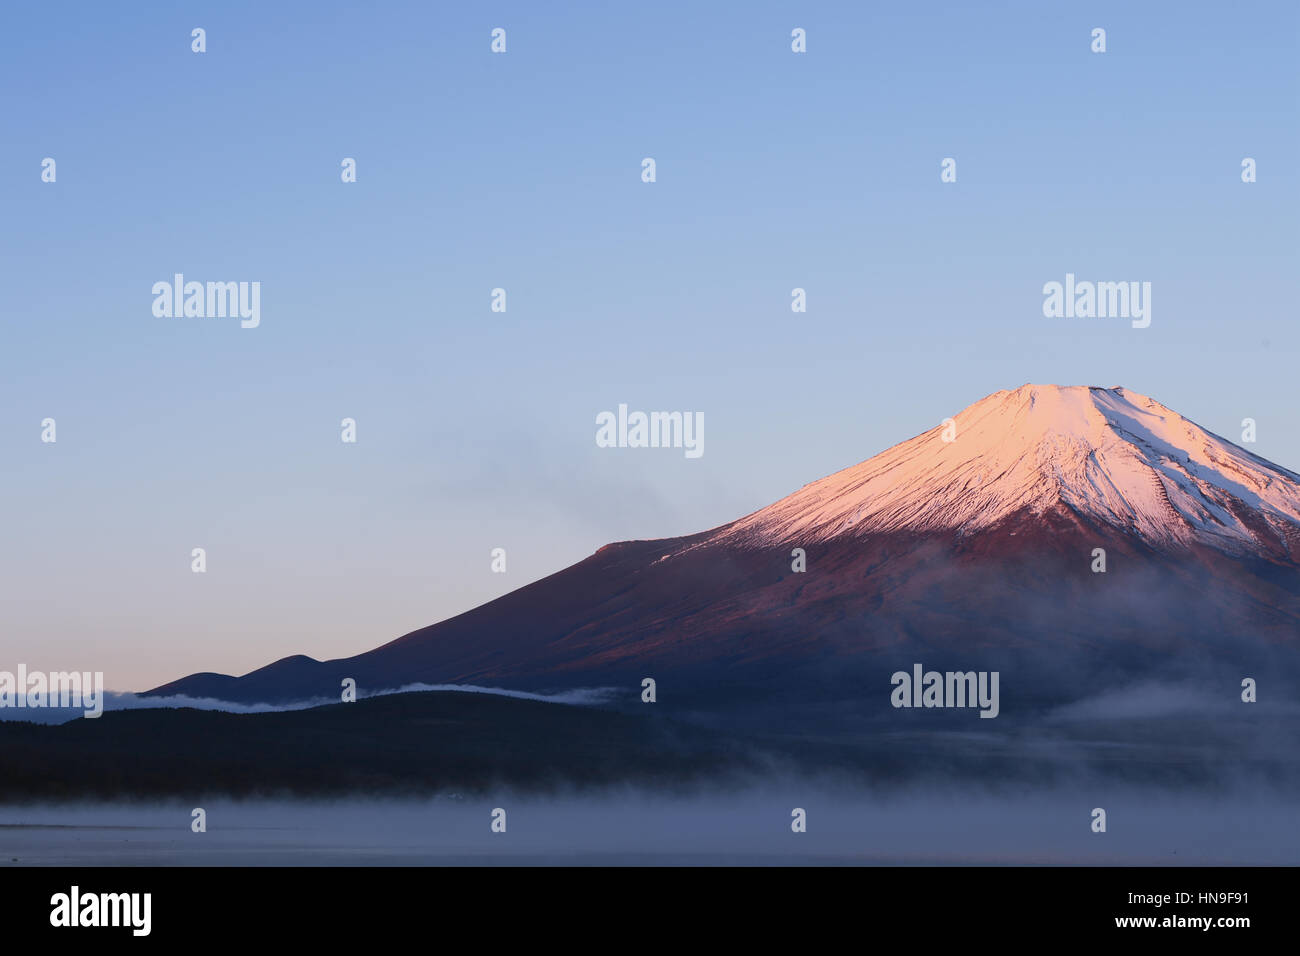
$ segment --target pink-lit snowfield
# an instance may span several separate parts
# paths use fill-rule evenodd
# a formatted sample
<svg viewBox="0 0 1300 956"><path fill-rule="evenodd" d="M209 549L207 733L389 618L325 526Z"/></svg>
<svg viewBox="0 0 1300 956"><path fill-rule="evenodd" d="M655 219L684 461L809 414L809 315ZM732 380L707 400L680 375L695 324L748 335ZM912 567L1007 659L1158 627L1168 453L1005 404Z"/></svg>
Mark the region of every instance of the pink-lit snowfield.
<svg viewBox="0 0 1300 956"><path fill-rule="evenodd" d="M1153 543L1198 542L1230 551L1272 549L1280 542L1300 550L1300 476L1272 464L1215 435L1150 398L1123 388L1104 389L1079 386L1025 385L1012 391L997 391L953 416L951 425L939 425L864 462L807 485L795 493L720 530L718 540L819 542L849 533L954 530L965 534L993 526L1022 509L1038 513L1061 503L1108 526L1134 532Z"/></svg>

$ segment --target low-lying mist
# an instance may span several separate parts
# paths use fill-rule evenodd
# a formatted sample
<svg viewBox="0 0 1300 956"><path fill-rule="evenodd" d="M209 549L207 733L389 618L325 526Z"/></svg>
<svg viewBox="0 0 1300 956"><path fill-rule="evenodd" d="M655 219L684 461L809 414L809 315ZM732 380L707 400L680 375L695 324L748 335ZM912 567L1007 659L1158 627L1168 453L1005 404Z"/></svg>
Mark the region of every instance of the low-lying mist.
<svg viewBox="0 0 1300 956"><path fill-rule="evenodd" d="M1296 803L1268 791L1245 788L1212 796L1106 785L1011 790L911 789L871 797L831 782L790 779L742 790L721 789L674 797L631 788L543 798L510 792L471 798L449 792L427 800L258 801L205 803L206 833L191 832L194 806L180 802L0 806L0 865L370 865L951 864L1284 865L1300 863L1300 831L1294 826ZM806 832L792 832L795 810L806 813ZM1098 808L1105 810L1106 832L1093 832ZM505 833L491 830L499 811L504 811Z"/></svg>

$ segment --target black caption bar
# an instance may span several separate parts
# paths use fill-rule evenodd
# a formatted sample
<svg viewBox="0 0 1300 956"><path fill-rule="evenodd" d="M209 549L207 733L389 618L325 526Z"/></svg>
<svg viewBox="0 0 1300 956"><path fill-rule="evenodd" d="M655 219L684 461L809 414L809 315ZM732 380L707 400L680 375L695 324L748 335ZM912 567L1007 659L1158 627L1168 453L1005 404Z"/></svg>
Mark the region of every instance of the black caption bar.
<svg viewBox="0 0 1300 956"><path fill-rule="evenodd" d="M32 937L147 941L248 942L251 938L333 943L373 933L448 929L535 942L556 931L578 938L598 931L610 939L650 935L667 943L702 925L737 938L809 940L833 929L860 935L878 928L913 926L930 942L947 939L1032 940L1133 936L1138 941L1205 939L1223 943L1284 931L1289 918L1282 912L1295 872L1287 868L676 868L672 867L296 868L11 868L0 871L0 911L9 941Z"/></svg>

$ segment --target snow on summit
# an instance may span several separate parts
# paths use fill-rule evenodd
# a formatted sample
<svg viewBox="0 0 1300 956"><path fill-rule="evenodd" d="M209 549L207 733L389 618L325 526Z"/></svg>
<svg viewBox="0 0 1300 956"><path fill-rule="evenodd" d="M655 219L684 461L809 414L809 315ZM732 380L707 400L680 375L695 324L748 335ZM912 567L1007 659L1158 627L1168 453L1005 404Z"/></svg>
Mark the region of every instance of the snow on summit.
<svg viewBox="0 0 1300 956"><path fill-rule="evenodd" d="M861 463L810 484L778 502L717 530L715 540L768 542L817 542L844 535L908 530L919 532L950 530L963 534L989 527L1016 513L1038 514L1065 506L1081 515L1163 545L1197 543L1235 552L1252 550L1266 538L1300 551L1300 475L1279 467L1211 433L1150 398L1127 389L1026 384L1016 390L995 392L954 416L955 433L941 425Z"/></svg>

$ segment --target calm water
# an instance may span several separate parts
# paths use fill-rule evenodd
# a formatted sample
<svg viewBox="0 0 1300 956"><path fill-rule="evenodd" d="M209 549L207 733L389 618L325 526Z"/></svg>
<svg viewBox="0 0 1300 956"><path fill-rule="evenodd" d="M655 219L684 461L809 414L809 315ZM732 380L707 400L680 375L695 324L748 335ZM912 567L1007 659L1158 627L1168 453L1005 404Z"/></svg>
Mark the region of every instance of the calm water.
<svg viewBox="0 0 1300 956"><path fill-rule="evenodd" d="M791 789L668 800L637 793L551 800L503 796L497 799L315 803L265 802L207 802L207 833L190 832L190 805L0 807L0 865L160 865L829 864L1300 864L1300 835L1293 803L1254 797L1197 799L1154 793L1045 793L969 798L930 794L871 800ZM1099 805L1108 810L1107 833L1091 833L1091 809ZM792 808L807 810L807 833L791 833ZM490 832L492 810L506 810L506 833Z"/></svg>

